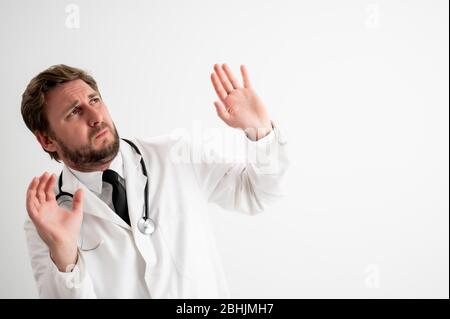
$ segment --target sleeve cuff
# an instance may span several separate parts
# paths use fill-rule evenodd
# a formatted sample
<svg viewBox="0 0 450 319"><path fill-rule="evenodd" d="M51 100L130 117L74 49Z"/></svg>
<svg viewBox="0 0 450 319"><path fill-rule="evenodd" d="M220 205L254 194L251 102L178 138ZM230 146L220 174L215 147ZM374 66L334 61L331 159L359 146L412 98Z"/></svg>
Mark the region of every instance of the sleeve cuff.
<svg viewBox="0 0 450 319"><path fill-rule="evenodd" d="M51 271L57 282L58 286L62 286L68 289L75 289L80 288L82 283L85 278L86 273L84 260L81 252L78 248L78 254L77 261L75 265L69 265L67 268L67 272L61 272L57 267L49 255L49 260Z"/></svg>
<svg viewBox="0 0 450 319"><path fill-rule="evenodd" d="M284 146L287 142L282 135L277 125L272 120L272 130L264 137L256 141L247 138L247 162L253 166L258 174L278 174L280 159L283 155L284 150Z"/></svg>

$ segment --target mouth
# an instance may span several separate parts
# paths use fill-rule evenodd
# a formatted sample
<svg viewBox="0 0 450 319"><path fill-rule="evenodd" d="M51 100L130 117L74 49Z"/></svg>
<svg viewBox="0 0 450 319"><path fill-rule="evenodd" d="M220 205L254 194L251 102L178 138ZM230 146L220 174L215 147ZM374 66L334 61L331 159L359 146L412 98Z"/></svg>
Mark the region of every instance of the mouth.
<svg viewBox="0 0 450 319"><path fill-rule="evenodd" d="M95 139L101 138L101 137L105 136L108 131L108 129L106 128L104 129L98 133L95 137Z"/></svg>

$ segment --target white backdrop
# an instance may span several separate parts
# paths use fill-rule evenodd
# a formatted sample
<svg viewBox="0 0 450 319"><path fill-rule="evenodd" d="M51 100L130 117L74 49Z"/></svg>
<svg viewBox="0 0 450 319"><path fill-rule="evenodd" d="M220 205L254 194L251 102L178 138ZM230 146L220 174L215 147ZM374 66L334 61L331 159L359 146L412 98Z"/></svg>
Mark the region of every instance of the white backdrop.
<svg viewBox="0 0 450 319"><path fill-rule="evenodd" d="M177 128L190 128L198 122L207 127L225 127L216 115L213 103L216 98L209 76L214 63L228 63L239 77L239 64L246 64L253 84L289 142L291 162L286 197L262 215L249 217L211 206L211 214L216 237L233 297L268 298L348 298L386 298L449 297L449 83L448 1L387 1L207 0L109 1L36 1L0 0L0 27L1 150L1 198L3 206L0 216L0 298L37 298L24 237L25 192L30 179L44 171L59 172L60 166L44 153L24 124L20 112L21 95L31 77L51 65L62 63L86 69L95 77L121 136L144 137L170 133Z"/></svg>

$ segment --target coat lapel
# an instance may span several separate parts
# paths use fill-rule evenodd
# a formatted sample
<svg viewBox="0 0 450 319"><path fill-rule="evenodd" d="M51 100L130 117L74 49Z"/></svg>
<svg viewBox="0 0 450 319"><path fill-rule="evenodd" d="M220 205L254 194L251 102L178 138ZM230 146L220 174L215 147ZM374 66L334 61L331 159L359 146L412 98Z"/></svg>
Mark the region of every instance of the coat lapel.
<svg viewBox="0 0 450 319"><path fill-rule="evenodd" d="M132 147L125 142L121 140L122 156L124 167L124 173L126 182L127 196L131 226L135 242L138 249L146 264L146 272L150 271L150 268L156 265L157 259L156 251L151 241L150 235L145 235L140 232L137 227L138 222L144 215L144 198L145 186L147 182L147 177L143 174L140 161L142 157L132 149Z"/></svg>

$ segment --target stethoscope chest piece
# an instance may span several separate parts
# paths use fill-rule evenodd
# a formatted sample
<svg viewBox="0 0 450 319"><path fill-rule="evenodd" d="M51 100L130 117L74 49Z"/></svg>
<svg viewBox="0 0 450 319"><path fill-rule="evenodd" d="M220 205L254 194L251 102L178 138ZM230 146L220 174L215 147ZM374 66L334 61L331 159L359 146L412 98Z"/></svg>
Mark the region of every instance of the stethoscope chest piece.
<svg viewBox="0 0 450 319"><path fill-rule="evenodd" d="M153 221L149 218L141 217L143 218L140 218L137 225L139 230L142 234L149 235L153 233L155 229L155 225Z"/></svg>

